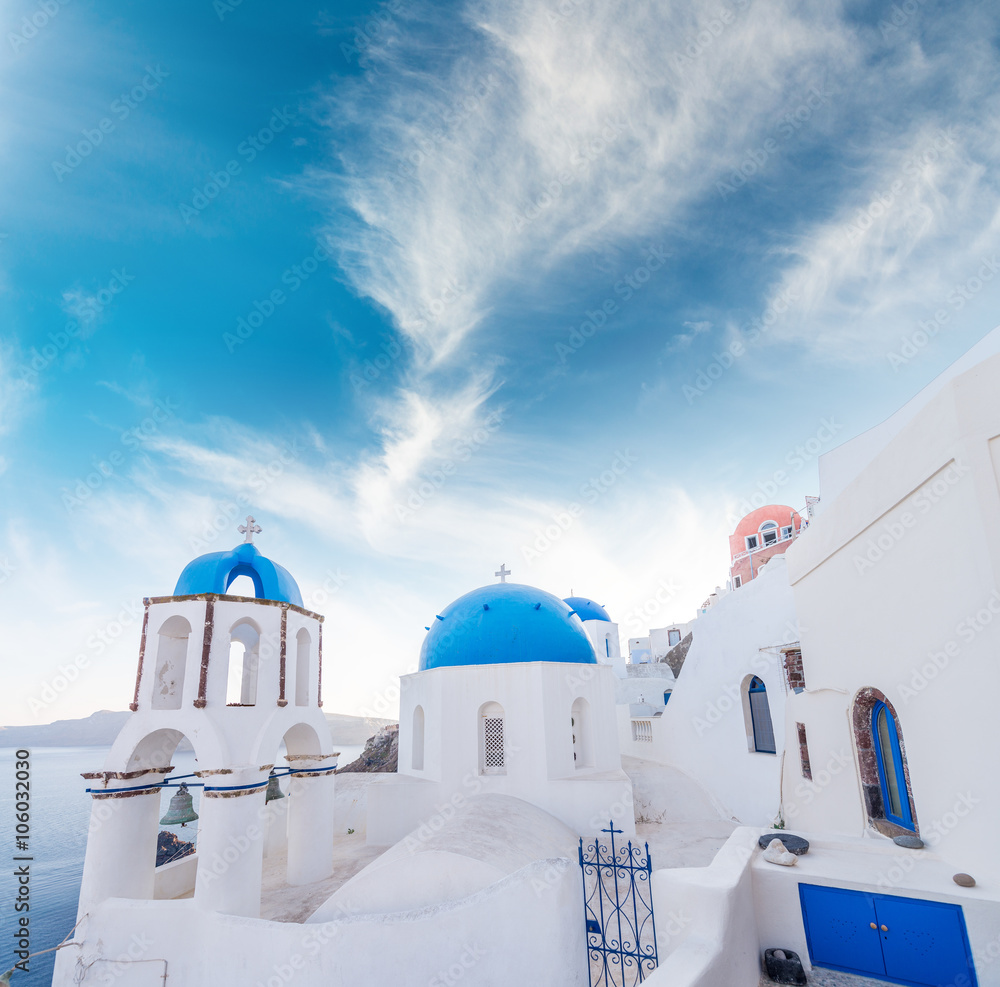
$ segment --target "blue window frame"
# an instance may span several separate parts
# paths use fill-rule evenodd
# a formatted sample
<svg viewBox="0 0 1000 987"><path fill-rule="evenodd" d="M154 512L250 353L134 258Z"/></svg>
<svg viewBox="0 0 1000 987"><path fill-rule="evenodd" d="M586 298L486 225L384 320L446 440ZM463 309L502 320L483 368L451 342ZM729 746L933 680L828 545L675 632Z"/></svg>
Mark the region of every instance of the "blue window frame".
<svg viewBox="0 0 1000 987"><path fill-rule="evenodd" d="M902 754L895 717L884 702L878 701L872 709L872 730L885 819L910 830L913 829L912 811L907 790Z"/></svg>
<svg viewBox="0 0 1000 987"><path fill-rule="evenodd" d="M776 754L776 745L765 685L759 677L754 676L749 683L748 695L754 746L754 751L763 753Z"/></svg>

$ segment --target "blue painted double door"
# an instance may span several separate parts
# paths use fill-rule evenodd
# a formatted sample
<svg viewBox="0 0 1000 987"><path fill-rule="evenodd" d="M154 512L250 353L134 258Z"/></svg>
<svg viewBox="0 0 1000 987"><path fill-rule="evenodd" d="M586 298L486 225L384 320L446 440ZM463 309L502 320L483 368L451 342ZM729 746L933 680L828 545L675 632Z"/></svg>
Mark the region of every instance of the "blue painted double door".
<svg viewBox="0 0 1000 987"><path fill-rule="evenodd" d="M812 964L922 987L976 987L976 978L961 907L947 903L805 884L799 884L799 891L810 956Z"/></svg>

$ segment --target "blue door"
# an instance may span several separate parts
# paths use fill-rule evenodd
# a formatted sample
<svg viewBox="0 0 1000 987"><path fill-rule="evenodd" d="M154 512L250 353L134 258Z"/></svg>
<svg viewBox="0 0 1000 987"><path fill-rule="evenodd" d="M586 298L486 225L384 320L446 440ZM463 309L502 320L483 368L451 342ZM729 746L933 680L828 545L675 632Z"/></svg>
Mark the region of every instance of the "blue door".
<svg viewBox="0 0 1000 987"><path fill-rule="evenodd" d="M887 972L900 979L922 984L970 985L974 983L961 908L950 904L898 897L876 895L875 907Z"/></svg>
<svg viewBox="0 0 1000 987"><path fill-rule="evenodd" d="M882 948L879 936L871 927L874 919L874 903L872 895L849 890L800 884L799 889L810 956L814 964L856 973L886 975Z"/></svg>
<svg viewBox="0 0 1000 987"><path fill-rule="evenodd" d="M810 957L814 965L874 976L891 982L922 987L974 987L977 983L961 907L947 903L804 884L799 884L799 891Z"/></svg>

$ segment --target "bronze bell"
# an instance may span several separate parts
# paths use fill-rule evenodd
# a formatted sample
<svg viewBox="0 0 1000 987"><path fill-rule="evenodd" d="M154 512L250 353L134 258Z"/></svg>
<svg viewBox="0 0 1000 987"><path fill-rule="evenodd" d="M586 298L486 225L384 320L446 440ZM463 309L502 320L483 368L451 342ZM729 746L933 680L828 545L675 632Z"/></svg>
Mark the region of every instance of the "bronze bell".
<svg viewBox="0 0 1000 987"><path fill-rule="evenodd" d="M272 769L269 775L265 803L284 798L285 796L279 786L278 777Z"/></svg>
<svg viewBox="0 0 1000 987"><path fill-rule="evenodd" d="M186 784L181 783L177 792L172 796L166 813L160 821L160 825L168 826L177 825L184 826L188 823L199 819L198 815L194 812L192 797L187 788Z"/></svg>

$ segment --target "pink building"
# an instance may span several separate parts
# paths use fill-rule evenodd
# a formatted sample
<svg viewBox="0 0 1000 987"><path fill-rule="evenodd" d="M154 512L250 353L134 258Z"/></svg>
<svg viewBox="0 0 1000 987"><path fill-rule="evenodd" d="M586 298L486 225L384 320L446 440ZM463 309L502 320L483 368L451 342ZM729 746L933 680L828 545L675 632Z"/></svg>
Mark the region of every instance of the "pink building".
<svg viewBox="0 0 1000 987"><path fill-rule="evenodd" d="M798 512L785 505L765 505L747 514L738 524L735 531L729 538L731 554L730 578L734 590L756 576L762 564L775 555L784 553L798 535L804 523Z"/></svg>

